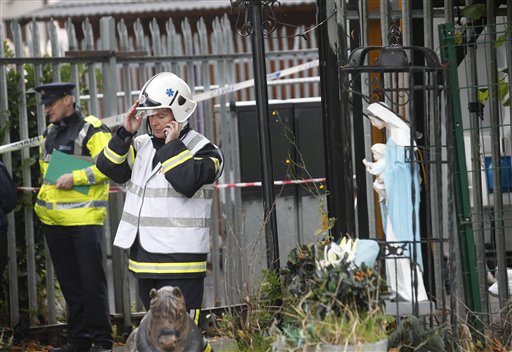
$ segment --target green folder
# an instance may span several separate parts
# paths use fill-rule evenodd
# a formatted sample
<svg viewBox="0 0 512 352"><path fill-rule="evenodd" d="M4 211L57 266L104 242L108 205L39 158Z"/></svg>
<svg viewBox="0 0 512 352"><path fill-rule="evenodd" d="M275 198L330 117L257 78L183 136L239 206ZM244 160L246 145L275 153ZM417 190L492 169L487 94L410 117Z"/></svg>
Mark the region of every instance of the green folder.
<svg viewBox="0 0 512 352"><path fill-rule="evenodd" d="M64 153L57 150L54 150L46 173L43 179L53 184L55 184L58 178L64 174L69 173L75 170L83 169L94 165L92 162L82 159L76 156ZM75 185L73 189L83 194L87 194L89 190L89 185Z"/></svg>

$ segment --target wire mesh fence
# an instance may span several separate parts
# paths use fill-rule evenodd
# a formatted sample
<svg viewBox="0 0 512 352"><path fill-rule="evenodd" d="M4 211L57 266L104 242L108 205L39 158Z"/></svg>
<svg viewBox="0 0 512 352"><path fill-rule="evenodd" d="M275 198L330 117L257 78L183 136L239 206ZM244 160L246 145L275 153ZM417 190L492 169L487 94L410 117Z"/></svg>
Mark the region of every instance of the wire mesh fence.
<svg viewBox="0 0 512 352"><path fill-rule="evenodd" d="M496 325L503 328L508 320L510 289L508 272L512 266L512 242L510 236L512 232L512 175L511 160L512 150L510 94L511 90L510 71L512 59L511 23L501 22L484 25L462 24L445 24L440 27L441 56L448 61L451 80L449 113L453 114L455 138L454 153L456 159L455 178L456 182L458 235L460 240L461 275L465 290L465 303L480 326L484 328Z"/></svg>

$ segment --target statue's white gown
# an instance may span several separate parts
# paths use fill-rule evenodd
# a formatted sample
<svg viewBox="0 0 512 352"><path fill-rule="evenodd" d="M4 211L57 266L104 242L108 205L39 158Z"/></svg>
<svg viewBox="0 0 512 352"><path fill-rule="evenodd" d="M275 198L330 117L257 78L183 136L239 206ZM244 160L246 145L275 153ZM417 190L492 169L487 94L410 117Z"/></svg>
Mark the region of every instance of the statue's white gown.
<svg viewBox="0 0 512 352"><path fill-rule="evenodd" d="M386 193L386 210L387 218L385 222L385 228L386 240L390 242L397 241L419 241L415 244L410 243L405 249L403 255L409 257L394 260L390 259L386 261L387 279L392 290L399 295L402 300L412 301L413 295L412 282L413 270L416 270L416 275L418 279L418 301L427 300L427 297L422 278L423 264L419 231L419 207L420 193L417 162L413 162L413 172L411 172L411 164L409 160L414 157L410 147L397 145L392 138L388 138L386 152L386 167L384 171L384 182ZM413 218L416 224L413 231Z"/></svg>

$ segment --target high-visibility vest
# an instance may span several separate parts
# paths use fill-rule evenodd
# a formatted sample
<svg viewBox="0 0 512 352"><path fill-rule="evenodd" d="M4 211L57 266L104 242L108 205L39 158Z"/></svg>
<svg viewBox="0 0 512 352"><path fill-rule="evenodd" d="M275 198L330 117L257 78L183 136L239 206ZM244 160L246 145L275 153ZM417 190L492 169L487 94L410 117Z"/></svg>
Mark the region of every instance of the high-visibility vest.
<svg viewBox="0 0 512 352"><path fill-rule="evenodd" d="M213 185L206 185L196 192L192 198L188 198L174 190L172 186L165 177L161 162L153 168L151 164L156 152L149 135L141 135L134 140L134 145L137 150L137 155L133 164L131 178L127 185L126 199L121 220L114 241L114 245L123 248L130 248L139 233L140 243L145 250L152 253L209 253L209 232L211 205L213 198ZM184 154L194 155L206 145L210 143L208 139L195 131L191 130L182 140L188 150Z"/></svg>
<svg viewBox="0 0 512 352"><path fill-rule="evenodd" d="M106 216L109 186L107 177L98 170L95 165L82 169L73 171L74 185L89 185L87 195L73 189L69 190L57 189L54 184L44 183L39 191L34 209L39 218L44 224L51 225L73 226L88 225L102 225ZM93 116L86 116L83 125L80 129L69 129L65 131L71 135L65 137L69 140L74 140L74 146L72 154L83 159L94 162L97 156L108 143L112 134L103 125L100 119ZM54 124L49 124L40 148L40 158L39 162L42 176L46 174L52 155L46 149L46 139L54 133L56 133ZM91 134L90 138L85 138Z"/></svg>

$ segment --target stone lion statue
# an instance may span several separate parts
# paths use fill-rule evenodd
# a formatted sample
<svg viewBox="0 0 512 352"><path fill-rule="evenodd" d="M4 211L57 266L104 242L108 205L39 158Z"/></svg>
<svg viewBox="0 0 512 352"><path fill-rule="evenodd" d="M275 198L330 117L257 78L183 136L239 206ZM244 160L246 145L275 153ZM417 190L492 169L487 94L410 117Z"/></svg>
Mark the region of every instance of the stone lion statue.
<svg viewBox="0 0 512 352"><path fill-rule="evenodd" d="M152 289L150 293L151 300L149 310L141 321L139 326L129 336L126 343L126 351L133 352L198 352L202 351L203 343L203 337L199 329L191 318L187 313L184 296L178 287L166 286L158 290Z"/></svg>

